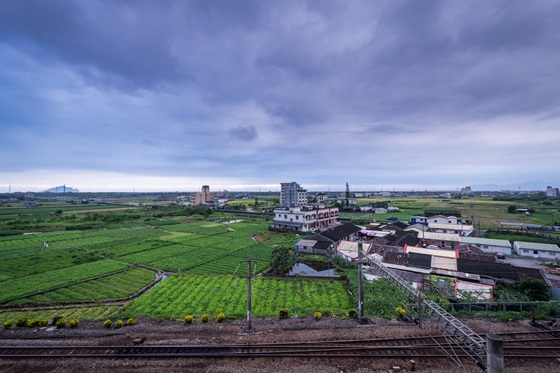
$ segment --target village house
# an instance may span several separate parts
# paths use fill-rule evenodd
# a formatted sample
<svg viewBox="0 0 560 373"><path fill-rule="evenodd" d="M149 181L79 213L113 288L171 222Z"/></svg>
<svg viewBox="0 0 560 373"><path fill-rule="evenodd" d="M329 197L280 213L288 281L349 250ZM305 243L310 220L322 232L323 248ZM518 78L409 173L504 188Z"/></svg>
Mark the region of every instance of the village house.
<svg viewBox="0 0 560 373"><path fill-rule="evenodd" d="M472 234L474 230L473 225L465 224L438 223L428 223L429 230L437 233L441 233L458 234L461 236L468 236Z"/></svg>
<svg viewBox="0 0 560 373"><path fill-rule="evenodd" d="M557 245L553 244L547 244L530 242L514 241L514 249L517 254L521 256L543 259L556 260L560 260L560 249Z"/></svg>
<svg viewBox="0 0 560 373"><path fill-rule="evenodd" d="M274 219L270 225L270 230L290 232L312 232L316 230L324 230L336 226L338 223L339 209L335 207L333 208L327 208L323 205L303 205L301 206L279 208L274 210Z"/></svg>
<svg viewBox="0 0 560 373"><path fill-rule="evenodd" d="M418 232L418 238L426 245L433 245L442 248L455 248L459 245L460 241L460 235L458 234L441 233L427 232Z"/></svg>
<svg viewBox="0 0 560 373"><path fill-rule="evenodd" d="M466 244L474 246L479 249L486 253L506 255L512 255L512 245L508 240L492 239L473 237L468 237L460 236L460 244Z"/></svg>

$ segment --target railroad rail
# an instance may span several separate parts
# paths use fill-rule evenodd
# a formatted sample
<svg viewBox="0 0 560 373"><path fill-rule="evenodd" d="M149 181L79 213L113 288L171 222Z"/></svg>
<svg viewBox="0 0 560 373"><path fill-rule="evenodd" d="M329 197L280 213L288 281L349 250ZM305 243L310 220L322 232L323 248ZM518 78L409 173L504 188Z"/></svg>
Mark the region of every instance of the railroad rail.
<svg viewBox="0 0 560 373"><path fill-rule="evenodd" d="M7 359L98 358L122 358L126 359L149 358L306 358L363 358L383 359L389 358L412 359L419 362L423 359L448 359L452 357L458 363L471 360L471 355L464 344L458 341L450 341L447 335L428 335L402 338L300 342L200 345L145 345L133 346L129 345L79 346L26 345L0 346L0 360ZM516 359L560 359L560 339L551 333L538 332L510 333L500 333L504 338L504 356L505 360ZM533 333L534 338L526 338Z"/></svg>

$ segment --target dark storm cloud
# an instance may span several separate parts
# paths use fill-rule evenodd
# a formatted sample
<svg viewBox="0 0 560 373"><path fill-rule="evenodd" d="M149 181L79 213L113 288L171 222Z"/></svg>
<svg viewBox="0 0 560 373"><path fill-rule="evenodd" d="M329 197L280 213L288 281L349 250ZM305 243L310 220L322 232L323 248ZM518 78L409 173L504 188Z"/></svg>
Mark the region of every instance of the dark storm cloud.
<svg viewBox="0 0 560 373"><path fill-rule="evenodd" d="M520 175L521 161L538 163L538 158L521 159L506 144L522 144L527 158L559 155L551 140L558 136L560 97L560 3L553 1L350 1L240 1L125 1L15 0L2 2L0 13L0 124L2 128L1 169L17 171L55 167L144 172L165 175L192 172L208 177L217 172L253 180L257 173L262 180L308 178L315 183L332 178L332 169L341 180L358 176L378 183L399 173L420 182L454 179L458 183L470 183L469 178ZM435 165L428 152L432 145L469 150L470 157L457 168L451 156ZM527 142L527 124L538 123L540 127ZM347 167L349 162L368 162L366 175L363 167ZM17 149L22 155L15 161L8 155ZM298 163L306 172L292 169ZM53 149L52 142L65 144ZM480 167L489 158L492 164ZM235 158L236 170L229 166Z"/></svg>
<svg viewBox="0 0 560 373"><path fill-rule="evenodd" d="M243 142L250 142L254 141L258 138L258 134L256 128L252 125L247 125L241 124L230 128L228 131L229 136L233 139L242 141Z"/></svg>

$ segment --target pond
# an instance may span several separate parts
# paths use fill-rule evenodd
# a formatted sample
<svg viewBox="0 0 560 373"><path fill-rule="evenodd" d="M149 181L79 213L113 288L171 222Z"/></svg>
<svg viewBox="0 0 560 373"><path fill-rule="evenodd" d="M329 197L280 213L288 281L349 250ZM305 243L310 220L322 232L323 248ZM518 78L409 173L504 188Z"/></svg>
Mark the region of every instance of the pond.
<svg viewBox="0 0 560 373"><path fill-rule="evenodd" d="M340 277L336 272L337 269L329 262L328 263L308 261L302 261L295 264L290 270L287 274L290 275L297 275L301 277L309 276L320 277Z"/></svg>

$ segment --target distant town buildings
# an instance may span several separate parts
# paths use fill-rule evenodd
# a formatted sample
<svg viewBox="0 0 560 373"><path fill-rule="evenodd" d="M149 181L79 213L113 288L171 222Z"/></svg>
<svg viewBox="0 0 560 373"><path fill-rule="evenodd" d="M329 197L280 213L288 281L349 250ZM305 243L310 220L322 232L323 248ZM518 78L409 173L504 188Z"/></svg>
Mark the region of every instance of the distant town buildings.
<svg viewBox="0 0 560 373"><path fill-rule="evenodd" d="M317 203L323 203L327 201L328 200L328 196L324 192L320 192L316 194L316 199Z"/></svg>
<svg viewBox="0 0 560 373"><path fill-rule="evenodd" d="M472 191L470 186L466 186L462 188L461 189L461 194L463 195L467 195L472 194Z"/></svg>
<svg viewBox="0 0 560 373"><path fill-rule="evenodd" d="M551 186L547 186L546 196L549 197L560 197L560 192L559 188L554 188Z"/></svg>
<svg viewBox="0 0 560 373"><path fill-rule="evenodd" d="M298 183L294 182L290 182L286 183L281 183L280 206L291 207L303 205L307 204L307 190L303 189Z"/></svg>
<svg viewBox="0 0 560 373"><path fill-rule="evenodd" d="M192 206L202 205L213 201L213 196L211 192L210 194L210 187L207 185L203 185L201 189L201 192L197 192L191 193L190 198L191 207Z"/></svg>

